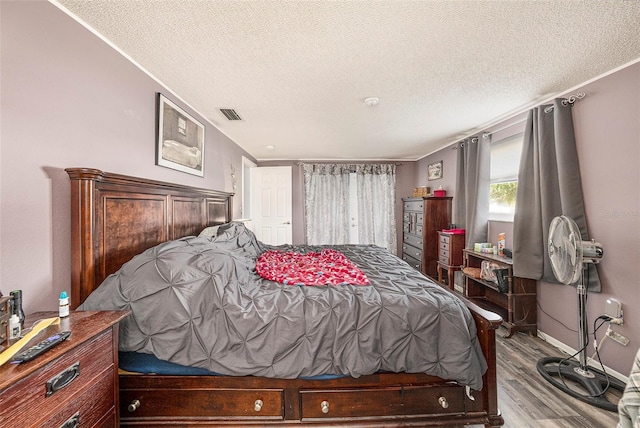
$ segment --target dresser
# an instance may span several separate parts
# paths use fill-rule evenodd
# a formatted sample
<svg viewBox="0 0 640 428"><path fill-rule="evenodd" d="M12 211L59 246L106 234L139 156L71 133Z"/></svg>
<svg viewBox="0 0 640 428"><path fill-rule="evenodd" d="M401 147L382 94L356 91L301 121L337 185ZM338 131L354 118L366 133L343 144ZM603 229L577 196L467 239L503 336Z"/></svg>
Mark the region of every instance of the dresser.
<svg viewBox="0 0 640 428"><path fill-rule="evenodd" d="M437 278L437 268L439 245L438 231L448 228L451 222L452 202L452 197L420 197L416 198L403 198L403 234L402 259L421 272L433 278Z"/></svg>
<svg viewBox="0 0 640 428"><path fill-rule="evenodd" d="M0 367L0 427L115 427L119 425L117 349L118 343L117 323L129 314L125 311L84 312L77 311L62 319L59 325L52 325L36 335L27 346L35 344L58 332L69 330L72 334L67 340L32 360L21 364L6 363ZM43 312L26 317L25 327L31 326L38 319L54 317L58 314Z"/></svg>
<svg viewBox="0 0 640 428"><path fill-rule="evenodd" d="M8 347L8 342L10 335L9 323L10 313L10 297L0 297L0 351L2 351L4 347Z"/></svg>
<svg viewBox="0 0 640 428"><path fill-rule="evenodd" d="M465 294L469 299L483 308L498 314L503 318L503 324L508 330L507 337L511 337L516 331L527 331L533 336L537 335L537 302L536 297L537 281L530 279L513 276L513 260L502 256L485 253L478 253L465 248L464 253L464 267L481 268L483 261L494 263L501 269L505 269L508 288L502 293L496 283L472 276L465 273Z"/></svg>
<svg viewBox="0 0 640 428"><path fill-rule="evenodd" d="M454 233L438 231L438 238L439 245L438 252L438 260L437 264L438 280L441 284L446 285L453 290L454 288L454 273L462 269L463 261L463 250L465 246L465 233Z"/></svg>

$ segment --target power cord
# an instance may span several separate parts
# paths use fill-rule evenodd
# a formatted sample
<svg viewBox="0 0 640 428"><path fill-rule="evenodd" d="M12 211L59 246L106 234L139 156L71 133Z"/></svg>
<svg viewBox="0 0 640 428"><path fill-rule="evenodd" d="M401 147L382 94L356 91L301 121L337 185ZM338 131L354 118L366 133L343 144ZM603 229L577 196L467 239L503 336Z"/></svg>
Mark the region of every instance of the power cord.
<svg viewBox="0 0 640 428"><path fill-rule="evenodd" d="M540 302L536 299L537 306L540 310L542 312L550 318L560 324L568 330L576 333L579 331L574 329L573 329L561 321L554 317L544 310L540 304Z"/></svg>
<svg viewBox="0 0 640 428"><path fill-rule="evenodd" d="M607 381L606 385L600 393L593 395L584 394L583 397L588 398L594 398L605 395L610 386L610 379L600 358L598 346L595 346L597 341L596 333L605 323L609 322L613 319L606 315L601 315L594 320L593 331L594 340L595 354ZM558 364L558 376L566 389L571 389L566 383L563 377L560 369L562 365L567 364L568 361L580 353L588 346L588 341L583 347L570 356L562 360ZM597 320L601 320L600 324L596 326Z"/></svg>

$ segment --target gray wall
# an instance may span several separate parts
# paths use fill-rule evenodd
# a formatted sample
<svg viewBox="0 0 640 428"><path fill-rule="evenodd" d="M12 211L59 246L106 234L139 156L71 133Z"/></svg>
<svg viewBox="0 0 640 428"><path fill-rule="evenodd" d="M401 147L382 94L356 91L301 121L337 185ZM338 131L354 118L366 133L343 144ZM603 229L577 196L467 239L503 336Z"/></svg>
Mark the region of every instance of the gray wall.
<svg viewBox="0 0 640 428"><path fill-rule="evenodd" d="M589 294L587 306L590 330L595 318L603 313L606 299L613 298L623 303L625 325L612 327L632 341L625 348L610 340L605 341L600 353L605 364L623 374L628 374L635 354L640 344L640 283L638 268L640 259L640 62L574 90L570 94L583 91L588 96L574 105L573 113L587 219L590 235L604 246L604 258L598 267L603 288L601 293ZM577 298L575 288L541 281L538 285L538 320L539 330L576 350L579 346L577 333L564 327L559 321L577 330ZM450 195L455 197L455 150L446 148L419 160L415 185L428 185L441 182ZM512 223L489 222L489 239L495 242L498 232L507 232L507 246L512 245ZM426 182L426 165L438 160L444 160L444 176L442 180ZM492 136L496 141L523 130L525 124L521 123ZM498 129L526 117L526 113L496 125L489 130ZM598 340L604 333L604 328L598 332ZM594 351L590 347L589 356Z"/></svg>
<svg viewBox="0 0 640 428"><path fill-rule="evenodd" d="M169 91L52 4L39 2L0 2L1 36L1 116L2 120L0 158L0 288L5 295L14 289L23 289L25 311L55 310L60 291L69 290L70 268L70 199L69 180L64 167L90 167L112 172L232 192L231 165L241 172L241 156L252 157L190 109ZM156 92L161 92L206 125L205 138L205 170L203 178L155 165ZM234 211L239 217L241 195L237 194L234 200Z"/></svg>

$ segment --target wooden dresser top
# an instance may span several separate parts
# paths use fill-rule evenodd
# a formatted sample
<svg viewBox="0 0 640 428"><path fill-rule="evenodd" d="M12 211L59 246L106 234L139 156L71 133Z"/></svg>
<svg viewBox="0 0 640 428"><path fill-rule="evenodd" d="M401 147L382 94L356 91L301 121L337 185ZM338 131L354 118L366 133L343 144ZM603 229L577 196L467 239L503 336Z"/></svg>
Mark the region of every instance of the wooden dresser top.
<svg viewBox="0 0 640 428"><path fill-rule="evenodd" d="M129 311L74 311L67 317L61 319L60 324L47 327L32 339L22 350L34 345L58 332L69 330L72 334L67 340L31 361L21 364L6 363L0 367L0 391L24 378L62 355L79 346L112 326L129 315ZM57 312L39 312L27 316L25 323L25 328L29 328L38 320L58 316Z"/></svg>

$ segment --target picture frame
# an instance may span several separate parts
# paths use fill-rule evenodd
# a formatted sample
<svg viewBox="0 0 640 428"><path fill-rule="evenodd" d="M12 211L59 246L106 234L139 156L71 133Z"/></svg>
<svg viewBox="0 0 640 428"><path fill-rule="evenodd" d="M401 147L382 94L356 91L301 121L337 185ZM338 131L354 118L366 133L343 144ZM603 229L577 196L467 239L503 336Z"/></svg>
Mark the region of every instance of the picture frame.
<svg viewBox="0 0 640 428"><path fill-rule="evenodd" d="M428 165L428 181L440 179L443 177L443 162L441 159L440 161L429 164Z"/></svg>
<svg viewBox="0 0 640 428"><path fill-rule="evenodd" d="M157 123L156 154L156 165L162 166L198 176L204 177L204 148L205 126L180 107L160 93L157 93Z"/></svg>

